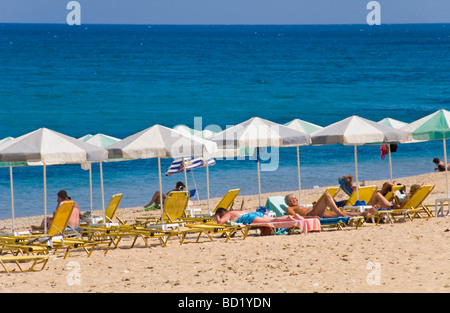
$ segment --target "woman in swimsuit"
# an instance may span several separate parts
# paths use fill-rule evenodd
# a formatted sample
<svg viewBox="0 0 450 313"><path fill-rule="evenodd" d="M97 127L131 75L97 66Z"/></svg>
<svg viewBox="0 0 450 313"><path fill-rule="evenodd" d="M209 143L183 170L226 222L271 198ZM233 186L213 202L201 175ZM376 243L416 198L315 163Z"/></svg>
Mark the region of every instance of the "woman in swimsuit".
<svg viewBox="0 0 450 313"><path fill-rule="evenodd" d="M293 220L302 220L305 219L297 214L293 216L273 217L268 216L261 212L256 212L246 213L240 210L233 210L229 211L223 208L218 208L215 213L215 216L218 224L223 224L229 221L245 224L246 225L254 223L266 223L286 221Z"/></svg>

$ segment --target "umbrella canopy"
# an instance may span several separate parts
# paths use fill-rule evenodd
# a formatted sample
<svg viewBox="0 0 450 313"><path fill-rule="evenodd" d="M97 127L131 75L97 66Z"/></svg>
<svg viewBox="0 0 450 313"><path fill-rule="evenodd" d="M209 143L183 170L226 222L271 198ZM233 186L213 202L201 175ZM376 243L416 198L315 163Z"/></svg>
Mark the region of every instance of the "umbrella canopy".
<svg viewBox="0 0 450 313"><path fill-rule="evenodd" d="M357 149L357 146L372 143L381 143L400 142L407 141L411 139L410 133L384 125L356 116L352 116L330 125L312 134L311 139L313 145L336 144L350 145L354 146L355 162L355 178L357 190L358 193Z"/></svg>
<svg viewBox="0 0 450 313"><path fill-rule="evenodd" d="M120 141L120 139L110 136L103 134L99 133L95 135L88 134L78 139L98 147L104 148L116 142ZM100 162L100 174L101 184L102 200L102 204L103 216L105 212L104 199L103 174L102 162ZM90 203L91 209L90 207L91 214L93 209L92 180L92 169L90 165L89 167L90 189ZM122 159L115 159L115 161L119 161ZM109 160L104 160L107 161Z"/></svg>
<svg viewBox="0 0 450 313"><path fill-rule="evenodd" d="M54 131L46 128L40 128L40 129L16 138L9 141L0 147L0 162L41 162L45 164L80 164L89 161L99 162L107 158L107 150L81 141L77 139Z"/></svg>
<svg viewBox="0 0 450 313"><path fill-rule="evenodd" d="M415 140L443 140L444 161L447 165L446 139L450 137L450 112L444 109L441 109L416 121L409 124L401 128L403 130L412 132L412 135ZM448 171L447 166L445 166L446 170L447 196L448 198L450 196L449 187L449 182Z"/></svg>
<svg viewBox="0 0 450 313"><path fill-rule="evenodd" d="M440 140L450 138L450 112L444 109L435 112L422 118L403 127L402 126L402 130L411 131L414 139L419 140Z"/></svg>
<svg viewBox="0 0 450 313"><path fill-rule="evenodd" d="M352 116L343 120L327 126L311 135L312 144L316 145L329 144L339 144L356 146L371 143L378 143L401 142L410 140L411 136L408 132L400 130L384 125L356 116Z"/></svg>
<svg viewBox="0 0 450 313"><path fill-rule="evenodd" d="M88 134L78 139L96 146L105 148L106 147L110 145L119 141L120 141L120 139L107 135L99 133L95 135Z"/></svg>
<svg viewBox="0 0 450 313"><path fill-rule="evenodd" d="M182 134L181 132L159 125L155 125L151 127L124 139L107 147L110 158L139 159L154 158L158 158L159 187L160 191L160 203L163 204L162 197L162 188L161 167L160 158L176 158L206 156L217 152L217 144L194 136ZM163 222L163 208L161 211L161 219Z"/></svg>
<svg viewBox="0 0 450 313"><path fill-rule="evenodd" d="M54 131L46 128L42 128L11 140L0 146L0 162L38 162L43 165L44 187L44 214L47 215L46 175L46 165L55 164L80 164L89 161L101 161L107 158L107 152L106 150L81 141L74 138ZM47 231L46 218L45 219L45 231Z"/></svg>
<svg viewBox="0 0 450 313"><path fill-rule="evenodd" d="M202 131L190 128L190 127L183 125L178 125L173 128L174 129L184 134L186 134L196 136L201 138L208 139L214 135L216 133L210 130L206 129Z"/></svg>
<svg viewBox="0 0 450 313"><path fill-rule="evenodd" d="M151 127L124 139L107 147L110 158L140 159L153 158L169 158L192 157L212 154L217 151L217 144L194 136L187 135L172 129L159 125L155 125Z"/></svg>
<svg viewBox="0 0 450 313"><path fill-rule="evenodd" d="M183 166L183 158L178 158L173 161L167 170L165 174L166 176L170 176L179 173L183 172L185 167L187 172L200 167L206 167L206 162L204 158L184 158L184 162L187 166ZM212 166L216 164L216 162L213 158L209 158L211 159L208 159L208 166Z"/></svg>
<svg viewBox="0 0 450 313"><path fill-rule="evenodd" d="M253 148L257 148L257 167L258 181L259 205L261 205L261 190L260 179L259 156L259 148L270 147L296 147L310 144L310 136L304 133L276 123L258 117L254 117L250 119L216 134L209 140L216 142L219 148L224 149Z"/></svg>
<svg viewBox="0 0 450 313"><path fill-rule="evenodd" d="M243 147L252 147L256 148L267 147L291 147L310 144L310 137L306 134L292 129L283 125L272 122L258 117L255 117L225 130L211 137L210 140L216 142L219 148L232 149Z"/></svg>
<svg viewBox="0 0 450 313"><path fill-rule="evenodd" d="M384 125L389 126L396 129L399 129L406 125L407 125L407 123L391 118L387 117L377 122Z"/></svg>
<svg viewBox="0 0 450 313"><path fill-rule="evenodd" d="M324 127L298 119L295 119L285 124L284 125L295 130L308 134L310 134L323 128Z"/></svg>

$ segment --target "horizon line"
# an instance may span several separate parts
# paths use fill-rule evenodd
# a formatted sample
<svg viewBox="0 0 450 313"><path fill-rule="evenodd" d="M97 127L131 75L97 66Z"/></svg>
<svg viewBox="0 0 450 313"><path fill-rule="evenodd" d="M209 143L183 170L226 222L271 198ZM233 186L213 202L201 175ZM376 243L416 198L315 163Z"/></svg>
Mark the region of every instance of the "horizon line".
<svg viewBox="0 0 450 313"><path fill-rule="evenodd" d="M238 23L222 24L211 24L203 23L193 24L155 23L154 24L148 23L83 23L80 25L68 25L67 23L59 22L0 22L0 24L38 24L42 25L46 24L53 25L66 25L71 26L94 25L113 25L136 26L326 26L363 25L372 26L395 25L411 25L434 24L441 24L443 25L450 24L450 22L421 22L385 23L381 23L381 25L369 25L366 23L322 23L292 24L285 24L271 23L265 24L261 23L255 24L242 24Z"/></svg>

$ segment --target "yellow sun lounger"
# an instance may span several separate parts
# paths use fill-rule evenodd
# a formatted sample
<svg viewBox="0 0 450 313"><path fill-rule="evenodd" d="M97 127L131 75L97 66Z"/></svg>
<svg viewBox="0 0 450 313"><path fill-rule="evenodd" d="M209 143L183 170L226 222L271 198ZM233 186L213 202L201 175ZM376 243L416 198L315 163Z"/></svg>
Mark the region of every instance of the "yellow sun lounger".
<svg viewBox="0 0 450 313"><path fill-rule="evenodd" d="M213 211L213 214L219 207L223 208L227 210L230 210L232 207L236 198L240 192L240 189L230 189L219 202Z"/></svg>
<svg viewBox="0 0 450 313"><path fill-rule="evenodd" d="M93 225L98 225L108 223L114 223L114 218L118 218L117 219L121 224L125 224L116 214L118 208L121 201L123 197L123 193L119 193L112 196L108 205L105 211L105 221L103 221L103 217L101 217L101 220Z"/></svg>
<svg viewBox="0 0 450 313"><path fill-rule="evenodd" d="M46 255L22 255L0 256L0 263L6 273L10 273L11 271L7 266L7 264L12 263L16 265L20 272L31 271L40 271L44 269L47 263L50 258L54 257L54 255L44 254ZM25 263L31 263L31 265L28 269L24 269L23 264ZM38 265L43 265L39 268L34 268Z"/></svg>
<svg viewBox="0 0 450 313"><path fill-rule="evenodd" d="M240 189L231 189L227 191L227 192L222 198L216 206L213 211L209 213L195 214L194 219L193 217L194 220L201 217L205 217L209 218L213 216L216 210L221 207L228 210L232 209L234 202L236 198L240 192ZM243 207L243 202L242 205Z"/></svg>
<svg viewBox="0 0 450 313"><path fill-rule="evenodd" d="M396 186L392 186L391 191L388 192L384 197L385 197L387 201L392 201L394 198L395 193L405 187L404 185L394 185Z"/></svg>
<svg viewBox="0 0 450 313"><path fill-rule="evenodd" d="M9 236L8 240L12 241L17 244L22 245L27 248L35 246L38 247L46 247L53 251L63 250L65 253L64 258L68 255L70 250L83 248L88 254L89 257L92 252L94 247L101 243L99 242L86 241L80 238L67 238L65 231L67 228L68 222L73 211L74 205L74 201L66 201L61 203L61 204L55 213L51 224L49 227L47 234L36 234L21 236ZM92 248L89 252L88 248Z"/></svg>
<svg viewBox="0 0 450 313"><path fill-rule="evenodd" d="M352 192L352 193L350 197L345 204L344 207L355 206L357 200L358 201L363 201L367 204L372 198L375 194L377 192L378 188L375 184L371 186L363 186L358 188L358 196L356 190Z"/></svg>
<svg viewBox="0 0 450 313"><path fill-rule="evenodd" d="M168 194L163 206L163 215L164 223L175 223L180 222L183 217L185 217L190 195L189 191L173 191ZM137 217L136 220L139 224L148 224L150 221L156 219L153 217ZM162 222L160 220L158 224Z"/></svg>
<svg viewBox="0 0 450 313"><path fill-rule="evenodd" d="M396 217L401 216L405 218L408 217L411 222L416 216L423 217L420 213L425 213L427 218L431 217L433 216L430 210L422 203L434 189L435 185L422 185L411 197L404 206L400 209L386 209L375 211L374 215L377 225L383 217L387 217L389 221L393 222L397 221Z"/></svg>

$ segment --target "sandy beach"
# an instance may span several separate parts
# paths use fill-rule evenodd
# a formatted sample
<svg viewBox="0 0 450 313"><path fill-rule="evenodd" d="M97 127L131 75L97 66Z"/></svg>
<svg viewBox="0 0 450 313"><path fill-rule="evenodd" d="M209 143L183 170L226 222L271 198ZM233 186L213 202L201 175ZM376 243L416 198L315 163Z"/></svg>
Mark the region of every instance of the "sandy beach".
<svg viewBox="0 0 450 313"><path fill-rule="evenodd" d="M78 293L140 292L157 293L245 293L249 292L278 293L316 292L331 293L399 292L404 293L429 292L450 293L450 218L444 218L417 219L400 223L375 225L368 223L358 229L330 230L305 234L261 236L251 233L244 241L240 233L226 243L224 238L214 237L212 242L205 235L198 244L191 237L181 246L175 238L163 248L156 238L149 249L142 242L134 248L129 248L130 241L125 239L118 248L112 249L104 256L104 249L98 249L88 258L84 251L75 251L65 259L61 256L51 259L44 271L20 273L1 273L0 293L19 292L45 293L49 292ZM445 173L430 173L428 174L394 179L410 188L411 184L424 182L437 185L425 203L434 204L434 199L446 197L446 182ZM131 223L135 217L151 214L160 215L159 211L145 213L141 207L119 209L117 215ZM27 230L31 225L40 223L42 216L15 219L17 230ZM244 210L254 211L258 204L257 196L240 196L235 200L238 207L245 197ZM311 190L302 190L302 203L311 203L317 199L326 187ZM1 220L0 231L10 231L11 220ZM283 195L296 190L283 193L263 194L263 203L271 195ZM382 181L365 181L366 185L375 184L381 187ZM202 201L195 205L206 209L206 201ZM215 206L219 198L211 199L211 207ZM345 199L344 192L339 193L336 199Z"/></svg>

